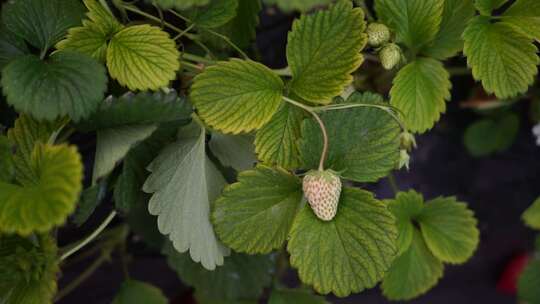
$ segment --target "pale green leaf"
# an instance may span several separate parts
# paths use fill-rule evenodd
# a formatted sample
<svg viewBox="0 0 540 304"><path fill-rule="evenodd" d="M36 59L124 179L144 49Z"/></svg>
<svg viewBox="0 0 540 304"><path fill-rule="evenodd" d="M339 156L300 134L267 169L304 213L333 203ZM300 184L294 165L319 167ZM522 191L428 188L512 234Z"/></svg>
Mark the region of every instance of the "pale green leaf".
<svg viewBox="0 0 540 304"><path fill-rule="evenodd" d="M98 26L102 32L108 35L113 35L124 27L115 17L109 9L110 8L104 6L96 0L82 0L88 10L87 14L87 18Z"/></svg>
<svg viewBox="0 0 540 304"><path fill-rule="evenodd" d="M408 192L398 192L395 199L387 201L388 207L396 219L396 223L398 231L397 247L399 251L399 255L408 250L413 240L414 229L414 220L421 214L423 207L423 197L419 194L412 190Z"/></svg>
<svg viewBox="0 0 540 304"><path fill-rule="evenodd" d="M497 152L502 152L508 149L513 143L519 131L519 117L513 113L508 114L497 118L488 118L480 120L474 123L467 128L464 135L464 143L467 149L475 157L484 156Z"/></svg>
<svg viewBox="0 0 540 304"><path fill-rule="evenodd" d="M158 227L161 233L169 236L175 247L179 252L189 251L192 258L195 262L200 262L206 269L213 270L218 265L223 265L223 257L229 254L229 250L218 241L210 221L210 205L217 198L225 184L225 179L205 154L205 134L204 129L194 126L197 130L190 134L186 134L176 142L166 147L152 163L147 168L151 173L143 187L143 192L152 193L149 205L150 213L158 216ZM190 131L183 128L184 133Z"/></svg>
<svg viewBox="0 0 540 304"><path fill-rule="evenodd" d="M402 68L394 79L392 88L390 92L391 98L390 104L398 109L404 114L403 118L408 129L415 132L422 133L433 127L434 123L440 119L440 115L446 111L446 100L450 99L450 89L451 87L450 76L441 62L430 58L417 58Z"/></svg>
<svg viewBox="0 0 540 304"><path fill-rule="evenodd" d="M343 297L375 286L383 277L390 266L397 251L396 244L397 233L393 217L384 204L374 199L372 194L366 191L350 188L344 188L340 200L338 212L335 218L329 222L323 222L316 217L309 206L305 206L299 213L293 224L287 249L291 256L290 261L292 266L298 269L299 276L303 283L313 285L316 291L322 294L333 292L336 296Z"/></svg>
<svg viewBox="0 0 540 304"><path fill-rule="evenodd" d="M459 52L463 50L463 41L461 37L469 20L475 15L475 9L473 4L473 0L445 0L441 23L439 31L432 42L421 52L427 56L442 60L455 56Z"/></svg>
<svg viewBox="0 0 540 304"><path fill-rule="evenodd" d="M310 15L304 15L293 23L292 30L288 36L287 57L293 78L290 84L290 90L307 101L324 104L331 102L332 98L340 94L346 86L352 82L351 73L361 65L363 58L360 52L368 41L364 32L365 26L364 15L362 10L358 8L353 9L351 1L340 0L326 11L320 11Z"/></svg>
<svg viewBox="0 0 540 304"><path fill-rule="evenodd" d="M300 180L295 176L282 169L273 169L262 165L252 170L241 172L238 177L238 182L226 187L222 195L216 202L213 213L213 222L218 236L226 245L239 252L253 253L267 253L274 249L281 248L286 239L301 202L302 193Z"/></svg>
<svg viewBox="0 0 540 304"><path fill-rule="evenodd" d="M535 229L540 230L540 198L538 198L522 215L522 219L525 223L525 224L531 228Z"/></svg>
<svg viewBox="0 0 540 304"><path fill-rule="evenodd" d="M83 54L66 51L61 51L54 54L44 61L33 55L28 55L15 59L3 69L1 83L9 104L13 105L19 112L30 113L34 118L50 120L67 115L76 121L88 116L96 110L106 89L107 79L105 69L97 61Z"/></svg>
<svg viewBox="0 0 540 304"><path fill-rule="evenodd" d="M216 132L213 133L209 143L209 147L212 152L224 166L230 167L238 171L243 171L252 168L257 161L255 154L255 149L252 137L247 135L229 135Z"/></svg>
<svg viewBox="0 0 540 304"><path fill-rule="evenodd" d="M323 297L314 294L308 290L296 289L274 289L271 294L268 304L325 304L329 303Z"/></svg>
<svg viewBox="0 0 540 304"><path fill-rule="evenodd" d="M432 0L428 1L422 0L375 0L375 7L379 20L390 27L396 34L396 38L397 42L403 43L411 49L417 51L435 39L439 30L442 19L443 9L445 0Z"/></svg>
<svg viewBox="0 0 540 304"><path fill-rule="evenodd" d="M179 10L183 10L188 9L193 7L197 7L206 5L211 1L209 0L147 0L148 2L155 3L160 7L166 9L174 8Z"/></svg>
<svg viewBox="0 0 540 304"><path fill-rule="evenodd" d="M80 25L83 18L85 10L83 4L78 0L19 0L17 1L9 1L2 6L2 18L4 23L9 30L23 38L29 43L41 50L47 49L63 38L69 28Z"/></svg>
<svg viewBox="0 0 540 304"><path fill-rule="evenodd" d="M493 93L500 98L513 97L528 90L528 86L532 84L538 71L537 66L540 61L537 55L537 49L531 38L516 29L511 25L502 22L492 23L488 17L479 16L473 19L467 27L463 35L464 41L464 52L467 57L468 66L472 68L473 76L476 80L481 80L484 88L488 93Z"/></svg>
<svg viewBox="0 0 540 304"><path fill-rule="evenodd" d="M320 115L326 127L329 139L329 147L325 167L340 173L343 178L361 182L373 182L387 175L398 164L400 142L399 138L400 128L396 121L385 111L377 108L369 107L352 108L325 112ZM299 143L300 153L305 169L317 169L323 145L322 133L319 126L314 119L305 119L302 128L302 138ZM354 93L348 98L347 103L365 103L365 96L359 93Z"/></svg>
<svg viewBox="0 0 540 304"><path fill-rule="evenodd" d="M509 0L474 0L474 3L476 7L480 12L483 15L489 16L493 10L494 10L500 7L508 1Z"/></svg>
<svg viewBox="0 0 540 304"><path fill-rule="evenodd" d="M23 39L19 37L0 24L0 71L5 66L12 60L29 52L28 48L26 44Z"/></svg>
<svg viewBox="0 0 540 304"><path fill-rule="evenodd" d="M97 133L96 153L95 154L93 174L92 180L95 182L99 179L109 174L124 157L129 151L133 147L140 142L147 138L157 129L157 125L151 124L145 125L129 125L125 126L100 130Z"/></svg>
<svg viewBox="0 0 540 304"><path fill-rule="evenodd" d="M110 75L120 83L132 90L156 90L162 87L166 87L170 81L176 79L176 73L180 67L179 59L180 54L176 47L175 41L170 38L168 33L157 27L144 24L127 27L118 32L111 38L107 52L107 65Z"/></svg>
<svg viewBox="0 0 540 304"><path fill-rule="evenodd" d="M430 252L423 240L420 232L415 228L413 232L413 240L408 250L395 259L390 269L387 273L381 285L382 291L385 297L391 300L409 300L423 294L437 284L438 280L442 277L444 268L443 264Z"/></svg>
<svg viewBox="0 0 540 304"><path fill-rule="evenodd" d="M250 255L235 253L225 259L224 265L216 268L214 271L210 271L193 262L187 254L180 254L169 244L164 247L164 252L167 256L167 260L170 267L176 271L183 282L194 287L198 296L208 300L206 303L219 303L219 301L232 301L229 303L237 303L243 300L257 299L262 294L264 287L270 285L273 271L273 264L272 260L269 256L259 255Z"/></svg>
<svg viewBox="0 0 540 304"><path fill-rule="evenodd" d="M238 0L211 0L207 6L203 7L195 7L190 10L186 11L186 15L192 23L199 27L206 28L215 28L224 25L236 16L237 9L238 5Z"/></svg>
<svg viewBox="0 0 540 304"><path fill-rule="evenodd" d="M419 222L422 234L427 245L433 255L442 261L454 264L460 264L465 262L472 256L478 245L479 241L479 231L477 227L477 221L474 217L473 212L469 209L465 203L459 202L453 197L440 197L427 202L417 220Z"/></svg>
<svg viewBox="0 0 540 304"><path fill-rule="evenodd" d="M278 111L274 115L271 120L256 133L255 142L256 152L259 159L266 164L276 165L284 168L291 169L300 167L300 161L298 155L298 141L301 136L301 125L305 115L302 109L288 103L284 103Z"/></svg>
<svg viewBox="0 0 540 304"><path fill-rule="evenodd" d="M63 224L69 214L73 212L82 187L82 165L80 156L75 147L69 147L64 145L58 146L37 145L34 149L31 159L31 166L37 170L39 181L18 185L0 182L0 231L7 233L15 233L26 235L36 231L45 232L56 226Z"/></svg>
<svg viewBox="0 0 540 304"><path fill-rule="evenodd" d="M193 104L197 110L200 117L210 126L223 132L236 134L242 132L248 132L260 128L270 120L281 104L284 84L280 78L264 65L248 60L233 59L227 62L221 62L207 68L195 78L190 97Z"/></svg>
<svg viewBox="0 0 540 304"><path fill-rule="evenodd" d="M535 0L518 0L503 13L503 22L515 26L522 31L523 34L530 36L540 42L540 2Z"/></svg>
<svg viewBox="0 0 540 304"><path fill-rule="evenodd" d="M312 9L330 4L333 0L262 0L268 5L276 5L282 10L288 12L294 10L298 10L304 12L308 11Z"/></svg>
<svg viewBox="0 0 540 304"><path fill-rule="evenodd" d="M164 295L161 290L154 286L140 281L129 279L123 283L113 301L112 304L165 304L169 303L168 299Z"/></svg>
<svg viewBox="0 0 540 304"><path fill-rule="evenodd" d="M540 286L540 260L534 259L528 263L528 264L521 274L518 281L518 295L519 299L525 303L531 304L535 304L540 303L540 288L537 287Z"/></svg>

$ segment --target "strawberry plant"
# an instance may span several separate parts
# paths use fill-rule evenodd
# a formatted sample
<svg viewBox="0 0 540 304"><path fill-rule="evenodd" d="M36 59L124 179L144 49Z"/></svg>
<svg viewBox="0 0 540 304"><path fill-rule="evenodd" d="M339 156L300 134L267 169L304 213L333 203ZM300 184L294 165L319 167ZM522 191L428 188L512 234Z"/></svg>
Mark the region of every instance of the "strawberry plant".
<svg viewBox="0 0 540 304"><path fill-rule="evenodd" d="M50 303L60 301L113 256L119 256L126 276L112 303L167 303L164 293L154 285L131 278L128 269L131 242L141 238L149 249L162 255L184 283L194 288L198 303L328 303L324 296L346 297L378 286L388 300L411 300L431 290L444 274L445 265L465 264L474 254L480 240L477 220L467 204L450 195L427 199L415 190L398 191L392 199L381 199L367 189L384 178L393 182L393 170L409 170L410 152L417 147L415 136L430 131L442 116L451 97L451 68L447 63L465 56L467 66L486 92L508 103L526 93L537 75L539 61L536 44L540 39L540 3L536 0L375 0L373 5L351 0L266 0L262 2L285 11L300 11L287 36L285 69L273 69L260 62L253 43L263 4L258 0L153 0L133 2L120 0L10 0L1 5L0 64L3 99L0 108L4 128L0 128L0 303ZM511 144L517 119L513 113L503 113L472 125L464 137L468 149L476 156L502 151ZM90 266L76 280L57 288L64 267L90 256ZM91 231L79 239L64 239L62 231L91 226ZM293 288L284 275L294 268L303 287ZM539 300L533 287L522 293L529 304ZM523 217L538 227L538 207ZM538 280L537 270L524 274ZM76 141L81 136L96 143Z"/></svg>

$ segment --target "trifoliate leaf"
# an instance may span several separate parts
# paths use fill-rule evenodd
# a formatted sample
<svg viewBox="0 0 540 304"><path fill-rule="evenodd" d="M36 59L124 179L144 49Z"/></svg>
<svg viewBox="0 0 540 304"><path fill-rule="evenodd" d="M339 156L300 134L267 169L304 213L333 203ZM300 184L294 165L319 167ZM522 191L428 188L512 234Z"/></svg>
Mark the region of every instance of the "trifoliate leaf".
<svg viewBox="0 0 540 304"><path fill-rule="evenodd" d="M472 256L478 245L479 239L479 231L477 228L477 222L472 211L468 209L466 204L458 201L453 197L440 197L426 202L421 214L417 217L417 221L419 222L422 234L427 245L433 255L442 261L454 264L460 264L465 262Z"/></svg>
<svg viewBox="0 0 540 304"><path fill-rule="evenodd" d="M78 51L103 62L106 60L107 47L110 38L124 27L108 10L95 0L83 0L89 11L87 14L88 19L83 21L83 26L70 28L67 37L56 45L58 49Z"/></svg>
<svg viewBox="0 0 540 304"><path fill-rule="evenodd" d="M373 182L387 175L398 164L400 142L399 138L400 128L396 121L385 111L377 108L367 107L345 109L328 111L320 115L326 127L329 139L329 147L325 167L340 173L343 178L361 182ZM302 126L302 138L299 143L300 153L305 169L317 169L323 146L322 134L318 123L313 119L305 119ZM363 94L356 93L349 97L346 103L363 103Z"/></svg>
<svg viewBox="0 0 540 304"><path fill-rule="evenodd" d="M130 279L124 282L120 288L112 303L113 304L165 304L169 303L168 299L164 295L161 290L154 286L143 282Z"/></svg>
<svg viewBox="0 0 540 304"><path fill-rule="evenodd" d="M302 109L285 102L267 124L257 131L255 139L256 152L259 159L266 164L276 165L288 169L293 169L300 167L300 161L298 155L298 141L301 136L301 125L305 115Z"/></svg>
<svg viewBox="0 0 540 304"><path fill-rule="evenodd" d="M531 38L516 29L511 25L502 22L494 23L487 17L478 16L474 18L468 25L463 35L464 42L464 52L467 57L468 66L472 68L473 76L476 80L481 80L484 88L488 93L493 93L500 98L512 97L525 92L532 83L538 71L537 66L540 61L537 55L537 49Z"/></svg>
<svg viewBox="0 0 540 304"><path fill-rule="evenodd" d="M122 127L111 128L97 131L97 138L96 151L95 155L92 181L95 182L99 179L107 175L112 171L119 161L121 161L131 148L148 137L157 129L157 125L151 124L144 125L130 125Z"/></svg>
<svg viewBox="0 0 540 304"><path fill-rule="evenodd" d="M445 112L446 108L445 101L450 99L450 89L451 87L450 76L441 62L430 58L418 58L413 61L402 68L394 79L392 88L390 92L391 98L390 104L397 108L403 113L407 128L411 131L422 133L434 126L434 123L440 119L440 114Z"/></svg>
<svg viewBox="0 0 540 304"><path fill-rule="evenodd" d="M530 36L540 42L540 2L533 0L518 0L503 13L503 22L515 26L522 31L523 34Z"/></svg>
<svg viewBox="0 0 540 304"><path fill-rule="evenodd" d="M0 71L5 66L12 60L29 52L28 48L24 40L8 30L4 25L0 25Z"/></svg>
<svg viewBox="0 0 540 304"><path fill-rule="evenodd" d="M473 4L473 0L446 0L444 3L444 7L439 31L432 42L421 52L427 56L442 60L455 56L459 52L463 49L463 41L461 37L469 20L475 15L475 9Z"/></svg>
<svg viewBox="0 0 540 304"><path fill-rule="evenodd" d="M179 59L180 54L176 47L175 41L170 38L168 33L157 27L145 24L127 27L118 32L111 38L107 52L107 65L110 75L120 83L132 90L156 90L162 87L166 87L170 81L176 79L176 73L180 67Z"/></svg>
<svg viewBox="0 0 540 304"><path fill-rule="evenodd" d="M178 141L166 147L152 163L147 168L151 173L143 187L143 192L152 193L149 205L150 214L158 216L158 227L161 233L169 236L175 247L180 253L189 250L192 259L196 262L200 262L206 269L213 270L217 265L223 265L223 257L229 254L229 250L218 241L210 221L210 205L220 193L226 182L221 174L205 154L205 130L195 125L191 125L195 129L190 135L187 127L182 130L184 134Z"/></svg>
<svg viewBox="0 0 540 304"><path fill-rule="evenodd" d="M476 7L480 12L483 15L489 16L493 10L494 10L500 7L509 0L474 0L474 3Z"/></svg>
<svg viewBox="0 0 540 304"><path fill-rule="evenodd" d="M222 195L216 202L213 213L213 220L217 234L226 245L239 252L253 253L267 253L282 246L286 239L301 202L302 196L301 182L297 177L282 169L275 169L261 165L252 170L241 172L238 177L238 182L226 187Z"/></svg>
<svg viewBox="0 0 540 304"><path fill-rule="evenodd" d="M540 198L538 198L522 215L522 219L525 223L525 224L531 228L540 230Z"/></svg>
<svg viewBox="0 0 540 304"><path fill-rule="evenodd" d="M323 297L314 294L308 290L296 289L274 289L270 295L269 304L325 304L329 303Z"/></svg>
<svg viewBox="0 0 540 304"><path fill-rule="evenodd" d="M205 71L197 76L192 87L191 100L201 118L210 126L223 132L236 134L242 132L248 132L260 128L270 120L281 104L284 85L280 78L264 65L248 60L233 59L227 62L221 62L205 69Z"/></svg>
<svg viewBox="0 0 540 304"><path fill-rule="evenodd" d="M423 207L423 197L414 191L407 192L398 192L394 200L387 201L388 207L396 219L396 223L398 231L397 247L399 251L399 255L408 250L413 239L414 229L414 220L421 214Z"/></svg>
<svg viewBox="0 0 540 304"><path fill-rule="evenodd" d="M359 67L363 60L361 52L367 42L367 36L364 32L365 26L363 11L358 8L353 9L351 1L340 0L328 10L317 12L311 15L305 15L294 22L288 38L287 51L287 58L293 77L290 86L290 90L305 100L316 103L325 104L331 102L332 98L340 94L346 86L352 82L351 73Z"/></svg>
<svg viewBox="0 0 540 304"><path fill-rule="evenodd" d="M230 167L238 171L243 171L252 168L257 161L255 154L255 148L253 144L253 139L251 136L243 135L228 135L214 132L208 145L212 152L224 166Z"/></svg>
<svg viewBox="0 0 540 304"><path fill-rule="evenodd" d="M17 58L3 69L1 83L9 104L13 105L19 112L28 113L38 119L52 120L62 116L69 115L73 120L78 121L92 114L98 106L106 89L107 80L105 69L97 61L83 54L66 51L61 51L55 53L44 61L33 55L28 55Z"/></svg>
<svg viewBox="0 0 540 304"><path fill-rule="evenodd" d="M293 267L297 268L302 282L313 285L316 291L322 294L333 292L336 296L343 297L375 286L383 277L390 266L397 251L396 244L397 233L393 217L384 204L374 199L372 193L362 190L345 187L342 192L337 215L331 222L324 222L318 219L309 206L305 206L299 213L293 224L287 249L291 256L290 260Z"/></svg>
<svg viewBox="0 0 540 304"><path fill-rule="evenodd" d="M182 10L189 9L189 8L202 6L206 5L211 1L209 0L154 0L150 1L146 0L149 2L155 3L160 7L166 9L177 8L175 9Z"/></svg>
<svg viewBox="0 0 540 304"><path fill-rule="evenodd" d="M80 25L85 13L84 7L79 0L20 0L6 2L2 8L2 18L4 23L9 30L22 38L35 47L43 51L48 49L57 42L62 39L69 28Z"/></svg>
<svg viewBox="0 0 540 304"><path fill-rule="evenodd" d="M179 97L175 90L168 93L157 92L153 93L146 92L135 94L131 93L127 93L118 98L110 97L104 100L97 111L87 119L78 124L77 128L83 131L90 131L120 127L131 125L135 125L161 123L176 121L182 121L186 122L190 120L192 112L191 107L184 97Z"/></svg>
<svg viewBox="0 0 540 304"><path fill-rule="evenodd" d="M0 182L0 231L7 233L17 233L23 235L27 235L33 232L46 232L55 226L63 224L69 214L73 212L81 190L82 173L83 169L80 156L75 147L69 147L64 145L58 146L38 145L34 147L31 159L31 165L38 174L39 180L35 182L28 182L22 185L18 185Z"/></svg>
<svg viewBox="0 0 540 304"><path fill-rule="evenodd" d="M403 43L414 51L418 51L435 38L438 32L441 23L444 4L445 0L433 0L429 1L421 0L375 0L375 9L379 19L396 33L396 38L397 42Z"/></svg>
<svg viewBox="0 0 540 304"><path fill-rule="evenodd" d="M288 12L294 10L298 10L304 12L308 11L314 8L330 4L333 0L262 0L268 5L277 5L282 11Z"/></svg>
<svg viewBox="0 0 540 304"><path fill-rule="evenodd" d="M186 15L192 23L199 27L206 28L215 28L223 25L235 17L238 5L238 0L211 0L207 6L203 7L195 7L190 10L186 11Z"/></svg>
<svg viewBox="0 0 540 304"><path fill-rule="evenodd" d="M33 304L52 303L53 297L57 290L56 277L59 271L57 253L57 248L53 238L47 234L35 236L34 240L18 237L20 236L0 236L0 301L4 304Z"/></svg>
<svg viewBox="0 0 540 304"><path fill-rule="evenodd" d="M528 264L520 276L518 282L518 298L525 303L533 304L540 303L540 289L537 287L540 286L540 260L535 259L528 263Z"/></svg>
<svg viewBox="0 0 540 304"><path fill-rule="evenodd" d="M408 250L395 259L392 266L386 274L382 283L381 288L384 296L391 300L409 300L423 294L437 284L438 280L442 277L444 268L442 262L432 255L423 240L420 232L415 228L413 232L413 240Z"/></svg>
<svg viewBox="0 0 540 304"><path fill-rule="evenodd" d="M250 255L235 253L225 259L224 265L216 268L214 271L210 271L193 262L187 254L179 254L170 244L165 246L164 250L170 267L176 271L183 282L194 287L196 290L197 294L208 300L212 299L215 301L208 301L208 303L217 303L220 301L232 300L232 304L242 300L257 299L262 294L264 287L268 286L271 282L273 267L272 259L268 256L260 255Z"/></svg>
<svg viewBox="0 0 540 304"><path fill-rule="evenodd" d="M464 135L464 143L470 154L477 157L484 156L497 152L502 152L511 147L519 131L519 117L513 113L508 114L498 118L488 118L480 120L474 123L467 128Z"/></svg>
<svg viewBox="0 0 540 304"><path fill-rule="evenodd" d="M0 134L0 182L10 182L14 179L15 175L15 165L13 157L14 157L13 153L14 147L6 136Z"/></svg>

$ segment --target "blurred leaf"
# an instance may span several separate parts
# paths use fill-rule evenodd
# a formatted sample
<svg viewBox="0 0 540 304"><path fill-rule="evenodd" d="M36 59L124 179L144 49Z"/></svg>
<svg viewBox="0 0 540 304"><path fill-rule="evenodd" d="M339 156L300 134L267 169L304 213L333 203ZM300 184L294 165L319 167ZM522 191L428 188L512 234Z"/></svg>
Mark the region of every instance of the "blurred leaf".
<svg viewBox="0 0 540 304"><path fill-rule="evenodd" d="M288 12L294 10L298 10L304 12L306 12L310 10L320 6L324 6L330 4L333 0L262 0L268 5L277 5L282 11Z"/></svg>
<svg viewBox="0 0 540 304"><path fill-rule="evenodd" d="M489 118L480 120L474 123L467 128L464 135L464 144L470 154L477 157L486 156L496 152L502 152L511 147L519 131L519 118L515 113L510 113L500 118L491 119Z"/></svg>
<svg viewBox="0 0 540 304"><path fill-rule="evenodd" d="M474 0L475 1L474 3L476 7L480 12L483 15L487 15L487 16L491 15L492 10L494 10L500 7L509 0Z"/></svg>
<svg viewBox="0 0 540 304"><path fill-rule="evenodd" d="M113 304L167 304L168 300L162 292L162 291L154 286L147 283L142 282L129 279L123 283L118 293L112 303Z"/></svg>
<svg viewBox="0 0 540 304"><path fill-rule="evenodd" d="M328 304L324 297L313 294L310 290L294 289L274 289L270 295L269 304Z"/></svg>
<svg viewBox="0 0 540 304"><path fill-rule="evenodd" d="M11 32L4 26L0 24L0 70L4 68L9 62L18 57L28 53L29 51L27 46L23 39Z"/></svg>
<svg viewBox="0 0 540 304"><path fill-rule="evenodd" d="M230 167L238 171L243 171L252 168L257 161L255 154L252 136L245 135L232 135L222 134L218 132L214 132L209 143L209 147L212 152L224 166Z"/></svg>
<svg viewBox="0 0 540 304"><path fill-rule="evenodd" d="M221 26L225 24L229 21L236 16L237 9L238 5L238 0L210 0L210 2L207 6L203 7L195 7L185 12L186 15L196 26L204 28L215 28Z"/></svg>
<svg viewBox="0 0 540 304"><path fill-rule="evenodd" d="M174 8L179 10L183 10L188 9L193 7L197 7L206 5L211 1L209 0L147 0L148 1L146 2L155 3L160 7L165 9L169 9Z"/></svg>
<svg viewBox="0 0 540 304"><path fill-rule="evenodd" d="M504 12L503 17L503 22L515 26L525 34L530 36L540 42L540 2L535 0L517 0Z"/></svg>
<svg viewBox="0 0 540 304"><path fill-rule="evenodd" d="M11 144L6 136L0 134L0 182L10 182L14 179L15 173L15 166L13 158L13 152L14 148Z"/></svg>
<svg viewBox="0 0 540 304"><path fill-rule="evenodd" d="M525 223L525 224L531 228L535 229L540 230L540 198L539 198L534 201L534 202L522 215L522 219Z"/></svg>
<svg viewBox="0 0 540 304"><path fill-rule="evenodd" d="M103 200L106 193L106 182L100 182L100 183L83 190L76 210L73 216L73 221L78 227L85 223L88 219L94 212L96 208Z"/></svg>
<svg viewBox="0 0 540 304"><path fill-rule="evenodd" d="M537 287L540 286L540 260L536 259L532 259L528 264L521 274L518 281L518 298L525 303L533 304L540 303L540 289Z"/></svg>

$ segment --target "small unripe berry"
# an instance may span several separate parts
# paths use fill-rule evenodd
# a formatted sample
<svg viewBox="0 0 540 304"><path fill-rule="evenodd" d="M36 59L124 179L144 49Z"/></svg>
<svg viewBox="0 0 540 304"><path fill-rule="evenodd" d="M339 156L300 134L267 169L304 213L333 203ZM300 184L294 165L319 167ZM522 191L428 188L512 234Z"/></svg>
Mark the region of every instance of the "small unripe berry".
<svg viewBox="0 0 540 304"><path fill-rule="evenodd" d="M329 221L333 219L337 212L338 205L342 187L341 179L333 171L329 170L322 171L318 170L311 170L303 177L303 192L310 206L318 218L324 221Z"/></svg>
<svg viewBox="0 0 540 304"><path fill-rule="evenodd" d="M367 28L366 32L368 36L368 44L373 47L378 47L386 43L390 40L390 31L386 25L379 23L370 23Z"/></svg>
<svg viewBox="0 0 540 304"><path fill-rule="evenodd" d="M407 131L403 131L400 135L400 142L401 148L406 150L406 151L410 152L412 149L417 147L416 141L414 135L410 133Z"/></svg>
<svg viewBox="0 0 540 304"><path fill-rule="evenodd" d="M386 70L390 70L400 63L402 55L401 50L401 49L398 45L393 43L388 43L390 44L387 44L380 50L378 55L382 65Z"/></svg>

